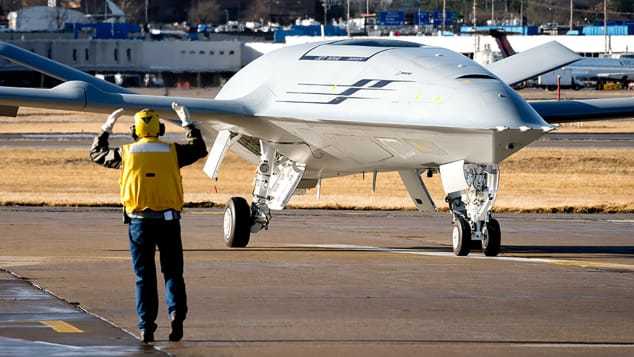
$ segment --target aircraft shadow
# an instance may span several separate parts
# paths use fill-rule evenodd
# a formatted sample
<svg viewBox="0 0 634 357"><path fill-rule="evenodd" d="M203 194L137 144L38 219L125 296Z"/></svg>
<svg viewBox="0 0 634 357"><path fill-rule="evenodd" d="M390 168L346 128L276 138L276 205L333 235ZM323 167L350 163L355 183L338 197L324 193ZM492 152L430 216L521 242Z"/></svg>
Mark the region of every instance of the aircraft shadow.
<svg viewBox="0 0 634 357"><path fill-rule="evenodd" d="M224 248L184 249L183 252L223 252L242 253L265 252L323 252L327 253L342 252L379 253L386 253L381 249L390 250L398 250L428 252L441 252L448 253L452 252L452 247L438 245L422 246L418 245L406 247L377 247L367 248L361 247L357 248L351 247L325 247L283 246L235 248ZM556 246L552 245L544 246L502 245L502 253L511 254L526 254L532 257L549 257L555 255L565 254L567 258L575 257L573 255L587 256L588 255L612 255L620 257L634 258L634 246ZM110 252L127 252L127 249L109 249ZM473 253L477 253L480 249L473 249Z"/></svg>
<svg viewBox="0 0 634 357"><path fill-rule="evenodd" d="M412 249L410 248L396 247L398 248L382 247L365 248L361 247L357 248L351 247L303 247L285 246L283 247L259 247L237 248L225 248L203 249L184 249L184 252L256 252L258 251L267 252L345 252L382 253L386 253L379 249ZM439 246L426 246L424 247L418 247L415 249L420 249L426 251L437 251L450 252L451 248Z"/></svg>
<svg viewBox="0 0 634 357"><path fill-rule="evenodd" d="M582 255L613 255L621 257L634 258L634 246L566 246L550 245L538 246L534 245L530 246L520 245L502 245L501 253L514 254L530 254L531 257L549 257L553 255L565 254L567 258L571 258L573 254ZM398 249L428 251L443 251L450 252L452 247L444 246L446 247L438 246L433 247L421 246L412 246L410 247L390 247L387 249ZM480 249L473 249L472 251L477 253Z"/></svg>
<svg viewBox="0 0 634 357"><path fill-rule="evenodd" d="M184 252L242 252L246 253L251 252L328 252L354 252L377 253L386 253L380 249L390 250L394 249L430 251L447 252L451 252L451 248L442 246L428 246L406 247L377 247L367 248L361 247L357 248L351 247L321 247L287 246L279 247L273 246L271 247L258 247L236 248L225 248L183 249ZM128 252L128 249L108 249L105 251L114 252Z"/></svg>

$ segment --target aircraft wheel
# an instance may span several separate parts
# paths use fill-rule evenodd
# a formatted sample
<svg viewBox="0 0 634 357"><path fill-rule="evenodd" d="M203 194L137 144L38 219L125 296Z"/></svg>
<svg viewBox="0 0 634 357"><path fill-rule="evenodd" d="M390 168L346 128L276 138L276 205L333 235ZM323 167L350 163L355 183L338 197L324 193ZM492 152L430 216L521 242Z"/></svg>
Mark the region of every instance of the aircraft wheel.
<svg viewBox="0 0 634 357"><path fill-rule="evenodd" d="M499 223L497 220L492 218L486 225L486 234L483 235L482 242L482 250L485 256L496 256L499 254L501 247L501 231Z"/></svg>
<svg viewBox="0 0 634 357"><path fill-rule="evenodd" d="M227 202L224 215L224 238L225 242L228 247L236 247L240 248L248 245L250 238L251 214L250 206L244 198L240 197L233 197Z"/></svg>
<svg viewBox="0 0 634 357"><path fill-rule="evenodd" d="M470 253L471 247L471 231L470 227L468 223L464 218L460 216L456 216L456 219L453 225L452 238L453 251L455 255L460 256L466 256Z"/></svg>

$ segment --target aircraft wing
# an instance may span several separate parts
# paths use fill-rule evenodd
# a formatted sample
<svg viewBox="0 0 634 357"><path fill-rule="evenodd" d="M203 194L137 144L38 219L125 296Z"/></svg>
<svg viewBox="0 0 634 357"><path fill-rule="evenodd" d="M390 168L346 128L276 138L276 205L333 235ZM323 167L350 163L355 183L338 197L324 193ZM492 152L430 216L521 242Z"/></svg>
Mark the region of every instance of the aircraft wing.
<svg viewBox="0 0 634 357"><path fill-rule="evenodd" d="M97 78L85 72L52 60L14 45L0 41L0 57L61 80L65 82L52 89L0 87L0 116L17 116L18 107L23 106L102 113L109 113L118 108L125 108L125 114L132 114L143 108L153 108L165 119L178 123L171 108L172 101L187 106L195 119L205 122L205 126L216 131L226 129L249 135L257 133L259 137L265 137L272 140L294 141L298 139L266 120L260 120L253 115L255 108L249 108L239 100L217 100L200 98L140 95L127 89ZM257 90L253 95L257 96L266 93ZM259 98L245 98L257 103Z"/></svg>
<svg viewBox="0 0 634 357"><path fill-rule="evenodd" d="M634 98L607 98L605 99L598 99L576 100L556 101L552 100L544 101L532 101L528 103L542 116L542 118L550 124L557 123L575 122L610 119L619 119L634 118Z"/></svg>
<svg viewBox="0 0 634 357"><path fill-rule="evenodd" d="M103 91L118 93L133 93L132 91L109 82L102 80L82 71L61 63L49 59L27 50L6 42L0 41L0 56L10 61L28 68L50 76L57 79L65 81L82 81L90 84Z"/></svg>
<svg viewBox="0 0 634 357"><path fill-rule="evenodd" d="M64 110L83 111L97 113L109 113L118 108L125 108L124 114L132 115L143 108L151 108L157 111L161 117L175 123L179 123L171 107L171 102L176 102L187 107L195 120L213 126L214 130L230 130L237 133L266 138L270 140L297 141L296 137L282 130L268 120L254 116L253 109L243 104L242 100L220 100L184 97L143 95L135 94L106 92L96 88L92 85L82 81L68 81L50 89L0 87L0 115L14 114L17 107L22 106Z"/></svg>
<svg viewBox="0 0 634 357"><path fill-rule="evenodd" d="M511 85L530 79L580 60L581 57L566 47L555 41L553 41L519 53L490 64L485 67L508 84Z"/></svg>

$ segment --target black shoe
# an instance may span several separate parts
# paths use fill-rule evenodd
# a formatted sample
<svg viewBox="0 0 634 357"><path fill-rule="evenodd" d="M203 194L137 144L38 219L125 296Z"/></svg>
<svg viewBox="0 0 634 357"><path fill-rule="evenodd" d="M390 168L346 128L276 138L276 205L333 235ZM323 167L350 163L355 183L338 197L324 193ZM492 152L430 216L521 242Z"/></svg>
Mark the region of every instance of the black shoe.
<svg viewBox="0 0 634 357"><path fill-rule="evenodd" d="M152 331L148 330L141 330L142 341L143 343L147 343L154 342L154 334Z"/></svg>
<svg viewBox="0 0 634 357"><path fill-rule="evenodd" d="M174 313L172 313L171 316L171 332L169 335L169 341L176 342L181 340L183 336L183 320L179 319L176 318Z"/></svg>

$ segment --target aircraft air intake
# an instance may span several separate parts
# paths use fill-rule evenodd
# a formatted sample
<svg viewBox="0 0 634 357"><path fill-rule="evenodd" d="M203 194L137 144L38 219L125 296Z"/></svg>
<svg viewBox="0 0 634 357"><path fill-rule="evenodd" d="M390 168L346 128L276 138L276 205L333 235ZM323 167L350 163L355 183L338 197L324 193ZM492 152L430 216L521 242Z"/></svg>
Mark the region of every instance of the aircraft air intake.
<svg viewBox="0 0 634 357"><path fill-rule="evenodd" d="M465 74L467 75L462 75L456 78L457 79L496 79L495 77L485 74Z"/></svg>

